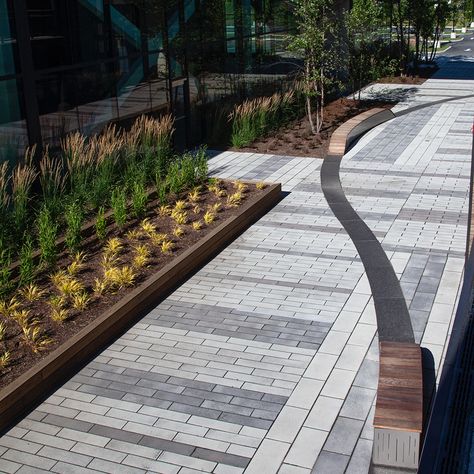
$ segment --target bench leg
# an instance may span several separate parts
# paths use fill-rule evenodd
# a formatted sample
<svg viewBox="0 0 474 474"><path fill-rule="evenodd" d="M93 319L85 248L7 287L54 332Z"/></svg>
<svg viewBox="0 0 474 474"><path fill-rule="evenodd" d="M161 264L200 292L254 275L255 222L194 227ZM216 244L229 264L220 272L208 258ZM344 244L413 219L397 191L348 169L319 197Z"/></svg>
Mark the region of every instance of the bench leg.
<svg viewBox="0 0 474 474"><path fill-rule="evenodd" d="M374 440L372 461L374 465L417 470L419 464L420 442L421 433L389 429L375 428L374 433Z"/></svg>

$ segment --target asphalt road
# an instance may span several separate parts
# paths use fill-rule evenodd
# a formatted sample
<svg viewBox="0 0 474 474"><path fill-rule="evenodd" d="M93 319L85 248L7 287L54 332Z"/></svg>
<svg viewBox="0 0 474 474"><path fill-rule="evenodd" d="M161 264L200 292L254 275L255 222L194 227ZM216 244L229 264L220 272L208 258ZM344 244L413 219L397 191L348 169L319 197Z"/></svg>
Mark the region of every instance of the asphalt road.
<svg viewBox="0 0 474 474"><path fill-rule="evenodd" d="M458 35L458 38L463 37L463 41L455 42L451 43L451 48L445 52L437 55L439 57L451 57L455 56L457 57L462 56L474 58L474 32L471 32L464 35Z"/></svg>

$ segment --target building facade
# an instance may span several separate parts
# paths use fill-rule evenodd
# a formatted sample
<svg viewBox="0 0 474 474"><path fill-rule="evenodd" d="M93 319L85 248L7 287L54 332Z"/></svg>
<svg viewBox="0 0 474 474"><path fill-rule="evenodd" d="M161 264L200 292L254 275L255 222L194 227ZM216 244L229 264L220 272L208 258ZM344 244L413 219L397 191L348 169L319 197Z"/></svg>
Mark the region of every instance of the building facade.
<svg viewBox="0 0 474 474"><path fill-rule="evenodd" d="M223 105L266 89L278 88L295 65L284 51L285 34L293 27L286 0L0 0L0 159L14 159L29 144L42 143L56 146L63 135L76 129L87 134L98 132L110 121L124 123L143 113L172 112L176 118L176 142L179 147L189 146L216 132L216 124L222 122Z"/></svg>

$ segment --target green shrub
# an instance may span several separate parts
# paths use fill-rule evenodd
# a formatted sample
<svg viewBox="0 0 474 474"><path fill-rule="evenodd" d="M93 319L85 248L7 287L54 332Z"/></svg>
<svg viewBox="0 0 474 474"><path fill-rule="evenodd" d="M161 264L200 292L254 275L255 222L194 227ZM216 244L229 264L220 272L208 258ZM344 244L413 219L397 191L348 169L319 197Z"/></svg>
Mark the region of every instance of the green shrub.
<svg viewBox="0 0 474 474"><path fill-rule="evenodd" d="M34 280L35 267L33 255L33 240L30 235L26 235L24 241L20 250L19 267L19 287L24 286L29 284Z"/></svg>
<svg viewBox="0 0 474 474"><path fill-rule="evenodd" d="M0 298L4 298L6 296L12 291L13 287L13 283L11 277L11 271L10 266L12 262L11 256L11 252L8 250L2 250L0 253Z"/></svg>
<svg viewBox="0 0 474 474"><path fill-rule="evenodd" d="M143 181L135 181L132 186L131 203L133 216L137 218L141 217L145 214L148 198L147 190Z"/></svg>
<svg viewBox="0 0 474 474"><path fill-rule="evenodd" d="M50 211L46 206L43 206L39 213L36 223L38 236L38 243L41 256L40 258L42 263L48 266L51 266L55 264L57 257L57 250L56 241L58 230L58 225L52 218Z"/></svg>
<svg viewBox="0 0 474 474"><path fill-rule="evenodd" d="M111 197L111 204L114 220L117 226L122 229L126 223L127 219L127 206L126 193L124 188L120 188L116 187L112 192Z"/></svg>
<svg viewBox="0 0 474 474"><path fill-rule="evenodd" d="M107 234L106 230L107 224L105 216L105 212L104 207L100 207L97 214L95 225L95 229L97 237L102 241L105 240Z"/></svg>
<svg viewBox="0 0 474 474"><path fill-rule="evenodd" d="M78 201L74 201L66 206L65 212L66 230L65 242L67 247L71 253L75 253L80 250L82 237L81 235L81 231L84 221L84 211L82 205Z"/></svg>

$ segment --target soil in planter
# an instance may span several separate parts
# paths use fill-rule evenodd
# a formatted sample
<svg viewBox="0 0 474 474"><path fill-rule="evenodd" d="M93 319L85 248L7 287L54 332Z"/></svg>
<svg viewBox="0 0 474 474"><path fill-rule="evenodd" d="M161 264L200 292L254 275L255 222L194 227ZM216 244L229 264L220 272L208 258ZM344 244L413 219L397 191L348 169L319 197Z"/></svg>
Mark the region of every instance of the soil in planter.
<svg viewBox="0 0 474 474"><path fill-rule="evenodd" d="M420 85L424 83L428 79L439 69L437 66L429 67L425 67L421 66L417 74L416 75L398 76L389 76L381 78L376 82L380 83L399 84L416 85Z"/></svg>
<svg viewBox="0 0 474 474"><path fill-rule="evenodd" d="M377 81L377 83L388 84L397 84L416 85L420 85L424 83L427 79L427 77L415 76L387 76L389 77L384 77Z"/></svg>
<svg viewBox="0 0 474 474"><path fill-rule="evenodd" d="M10 362L6 369L0 372L0 388L7 385L99 316L150 276L158 271L222 223L239 212L239 206L234 207L227 204L227 196L235 193L239 184L221 181L220 186L223 196L218 196L216 192L211 192L204 187L198 202L194 203L189 200L187 195L180 196L181 200L186 200L188 223L180 226L168 215L159 215L157 202L149 211L146 217L148 222L156 226L156 233L167 234L169 240L173 241L174 247L171 253L163 253L159 245L153 244L149 236L143 231L142 220L133 220L122 230L112 227L107 236L107 240L115 237L119 238L122 246L118 255L120 268L127 266L131 268L133 259L136 254L135 248L140 245L146 245L151 252L147 266L136 269L136 277L133 285L98 295L93 292L95 279L103 279L102 263L104 243L93 236L84 241L82 247L86 255L83 267L73 276L91 296L91 300L86 309L81 311L72 309L69 299L65 306L69 313L68 319L60 324L51 319L51 296L59 296L59 291L50 278L51 274L60 270L66 270L72 259L68 256L63 256L59 261L55 270L38 276L35 282L36 286L44 292L43 296L33 302L29 302L17 292L14 297L20 304L19 309L30 311L30 317L37 320L37 326L53 341L36 353L26 341L19 324L13 319L0 314L0 322L6 326L5 336L0 341L0 356L7 350L10 354ZM241 205L257 200L262 192L256 185L248 183ZM206 211L218 202L222 205L213 222L206 225L203 218ZM178 239L172 232L177 227L181 227L186 232ZM203 226L201 230L195 230L191 224L199 220ZM140 236L130 236L135 231L140 231Z"/></svg>
<svg viewBox="0 0 474 474"><path fill-rule="evenodd" d="M343 123L362 112L375 107L390 108L395 104L391 103L374 101L355 101L350 99L342 98L332 102L325 107L324 114L324 125L319 135L312 134L307 117L304 117L273 133L256 141L247 147L237 149L233 148L236 151L264 153L268 153L277 155L306 157L325 158L332 133Z"/></svg>

